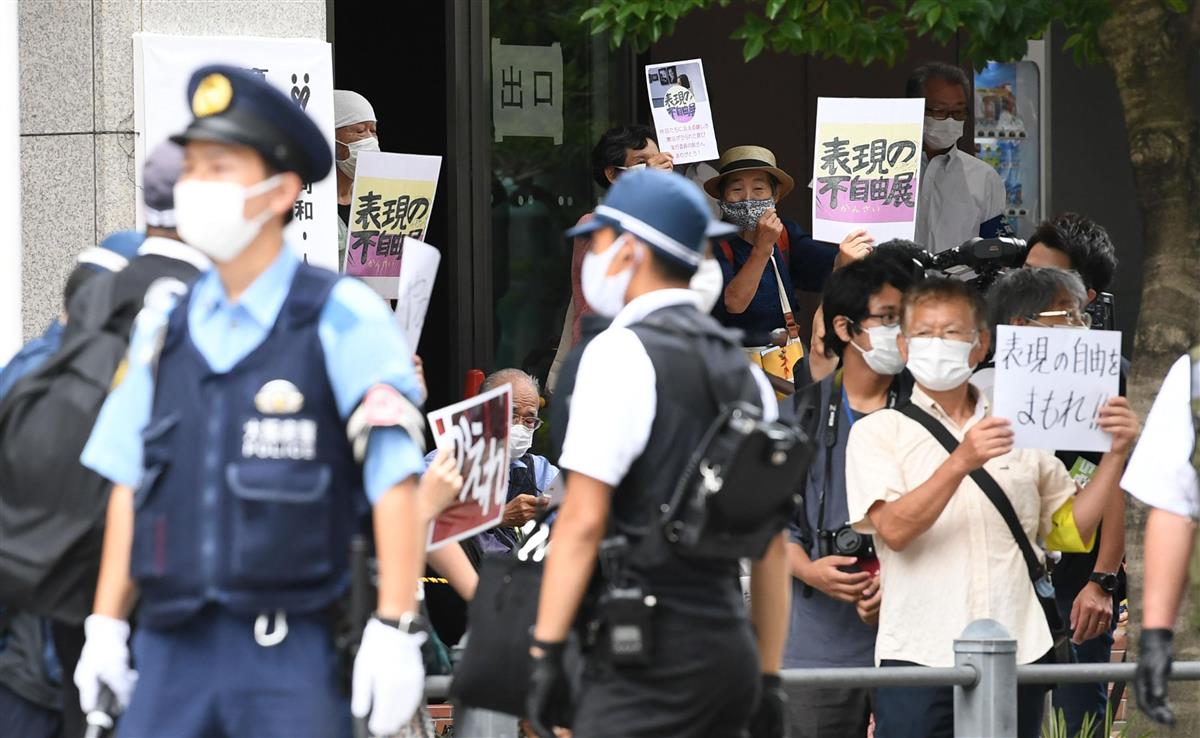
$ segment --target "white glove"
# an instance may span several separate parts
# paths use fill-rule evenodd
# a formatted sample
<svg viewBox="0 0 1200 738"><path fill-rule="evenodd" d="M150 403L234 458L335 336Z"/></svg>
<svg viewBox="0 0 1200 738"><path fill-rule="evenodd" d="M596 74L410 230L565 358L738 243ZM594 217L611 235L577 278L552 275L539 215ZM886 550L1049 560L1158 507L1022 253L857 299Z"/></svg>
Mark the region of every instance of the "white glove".
<svg viewBox="0 0 1200 738"><path fill-rule="evenodd" d="M101 685L106 685L113 693L122 711L128 705L137 681L137 673L131 669L128 643L130 628L128 622L93 613L84 622L85 640L73 678L80 695L80 706L85 714L98 708Z"/></svg>
<svg viewBox="0 0 1200 738"><path fill-rule="evenodd" d="M424 666L420 648L426 639L426 633L408 634L372 618L365 627L353 668L351 710L355 718L369 717L368 728L372 735L391 735L397 733L412 717L423 700L424 690Z"/></svg>

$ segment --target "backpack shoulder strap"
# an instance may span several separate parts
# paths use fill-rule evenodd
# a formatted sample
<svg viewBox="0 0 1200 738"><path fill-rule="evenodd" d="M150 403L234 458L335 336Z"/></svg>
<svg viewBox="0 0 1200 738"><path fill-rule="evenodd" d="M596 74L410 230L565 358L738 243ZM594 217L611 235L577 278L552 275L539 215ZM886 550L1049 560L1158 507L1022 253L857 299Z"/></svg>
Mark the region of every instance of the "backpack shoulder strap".
<svg viewBox="0 0 1200 738"><path fill-rule="evenodd" d="M1045 568L1023 528L1009 498L991 475L985 469L980 468L973 471L969 475L981 489L1003 519L1020 549L1031 579L1035 584L1045 577ZM924 410L910 402L899 408L900 413L922 425L951 454L960 445L949 430Z"/></svg>
<svg viewBox="0 0 1200 738"><path fill-rule="evenodd" d="M790 246L790 239L787 227L785 222L778 241L777 244L785 261L790 264L789 258Z"/></svg>
<svg viewBox="0 0 1200 738"><path fill-rule="evenodd" d="M727 262L732 266L734 265L734 259L732 247L728 240L723 239L718 242L718 246L723 254Z"/></svg>

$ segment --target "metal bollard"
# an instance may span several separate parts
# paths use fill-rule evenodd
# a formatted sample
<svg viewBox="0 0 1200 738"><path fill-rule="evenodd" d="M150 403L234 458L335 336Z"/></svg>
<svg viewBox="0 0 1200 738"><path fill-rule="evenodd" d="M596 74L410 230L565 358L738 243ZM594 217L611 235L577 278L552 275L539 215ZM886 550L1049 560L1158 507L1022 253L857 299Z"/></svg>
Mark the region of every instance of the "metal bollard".
<svg viewBox="0 0 1200 738"><path fill-rule="evenodd" d="M955 735L959 738L1017 738L1016 641L998 621L988 619L971 622L954 644L956 666L970 666L977 670L978 680L974 686L954 686L954 713Z"/></svg>

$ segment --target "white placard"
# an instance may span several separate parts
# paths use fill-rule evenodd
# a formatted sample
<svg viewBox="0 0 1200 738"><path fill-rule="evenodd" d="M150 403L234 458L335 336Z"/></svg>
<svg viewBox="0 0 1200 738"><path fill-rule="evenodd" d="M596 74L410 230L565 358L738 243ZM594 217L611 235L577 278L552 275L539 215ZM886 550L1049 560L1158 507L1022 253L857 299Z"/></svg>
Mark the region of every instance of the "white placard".
<svg viewBox="0 0 1200 738"><path fill-rule="evenodd" d="M838 244L849 233L860 228L870 231L878 244L892 239L914 239L921 165L924 100L919 98L872 99L856 98L819 98L815 138L812 191L813 238Z"/></svg>
<svg viewBox="0 0 1200 738"><path fill-rule="evenodd" d="M994 415L1011 420L1017 448L1105 452L1111 448L1111 436L1097 428L1097 413L1108 399L1119 394L1121 332L1115 331L1080 330L1000 325L997 329L995 359Z"/></svg>
<svg viewBox="0 0 1200 738"><path fill-rule="evenodd" d="M186 89L192 73L201 66L218 63L237 66L256 71L305 109L323 131L332 150L334 142L333 81L330 43L314 39L284 39L253 37L201 37L135 33L134 39L134 59L136 182L140 192L142 184L142 169L146 153L170 136L182 131L193 118ZM284 233L289 244L312 265L338 270L338 243L336 178L332 167L327 177L303 189L295 205L294 218ZM137 207L137 227L144 228L145 221L140 198Z"/></svg>
<svg viewBox="0 0 1200 738"><path fill-rule="evenodd" d="M505 136L550 137L557 146L563 142L563 66L561 45L557 42L547 46L504 45L498 38L492 38L492 110L495 142L501 142Z"/></svg>
<svg viewBox="0 0 1200 738"><path fill-rule="evenodd" d="M408 241L424 239L430 221L442 160L441 156L374 152L366 152L360 155L356 169L349 215L344 271L346 275L360 278L386 299L396 299L399 295L399 279Z"/></svg>
<svg viewBox="0 0 1200 738"><path fill-rule="evenodd" d="M441 257L437 249L421 241L406 237L403 247L395 313L407 337L410 351L417 352Z"/></svg>
<svg viewBox="0 0 1200 738"><path fill-rule="evenodd" d="M673 153L674 165L719 159L719 155L701 58L645 66L647 89L660 151Z"/></svg>

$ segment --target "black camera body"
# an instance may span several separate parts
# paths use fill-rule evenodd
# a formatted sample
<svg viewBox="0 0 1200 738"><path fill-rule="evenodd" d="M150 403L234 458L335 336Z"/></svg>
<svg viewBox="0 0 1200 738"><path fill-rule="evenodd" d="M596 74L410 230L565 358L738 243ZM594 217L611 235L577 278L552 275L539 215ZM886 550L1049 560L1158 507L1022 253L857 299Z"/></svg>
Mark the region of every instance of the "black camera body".
<svg viewBox="0 0 1200 738"><path fill-rule="evenodd" d="M818 551L821 557L832 556L842 556L868 559L876 557L872 536L860 533L848 525L844 525L836 530L817 530Z"/></svg>
<svg viewBox="0 0 1200 738"><path fill-rule="evenodd" d="M1016 238L999 237L995 238L973 238L958 246L929 257L928 267L948 277L968 282L980 293L986 293L992 284L1007 270L1020 267L1023 263L1028 247L1026 241Z"/></svg>

